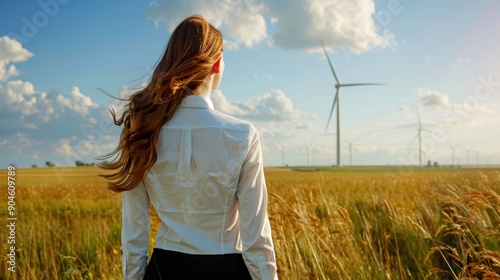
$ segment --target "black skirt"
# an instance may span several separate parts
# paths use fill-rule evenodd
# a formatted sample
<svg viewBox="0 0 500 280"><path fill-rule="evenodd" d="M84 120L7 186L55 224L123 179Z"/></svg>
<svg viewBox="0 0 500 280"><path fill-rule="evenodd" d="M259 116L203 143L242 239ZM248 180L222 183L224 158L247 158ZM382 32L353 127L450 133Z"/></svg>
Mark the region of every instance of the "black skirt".
<svg viewBox="0 0 500 280"><path fill-rule="evenodd" d="M251 280L250 274L245 264L241 254L209 255L194 255L155 248L147 267L144 279L151 280L180 279L184 280L195 279L204 279L231 280L235 279L240 280Z"/></svg>

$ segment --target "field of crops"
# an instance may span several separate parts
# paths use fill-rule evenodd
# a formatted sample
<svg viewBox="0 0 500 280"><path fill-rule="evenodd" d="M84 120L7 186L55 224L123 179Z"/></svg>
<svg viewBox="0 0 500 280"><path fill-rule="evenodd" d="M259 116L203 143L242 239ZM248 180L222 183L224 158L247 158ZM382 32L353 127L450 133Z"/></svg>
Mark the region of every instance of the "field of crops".
<svg viewBox="0 0 500 280"><path fill-rule="evenodd" d="M379 169L360 169L304 170L266 169L269 197L269 212L275 243L280 279L500 279L500 174L496 169L424 170L403 171ZM120 242L120 195L106 190L105 181L97 176L99 170L94 167L72 168L30 168L16 170L16 273L8 271L8 228L2 225L0 279L121 279ZM7 172L4 168L0 173L1 190L0 203L0 219L7 225ZM157 226L157 219L153 219L151 241Z"/></svg>

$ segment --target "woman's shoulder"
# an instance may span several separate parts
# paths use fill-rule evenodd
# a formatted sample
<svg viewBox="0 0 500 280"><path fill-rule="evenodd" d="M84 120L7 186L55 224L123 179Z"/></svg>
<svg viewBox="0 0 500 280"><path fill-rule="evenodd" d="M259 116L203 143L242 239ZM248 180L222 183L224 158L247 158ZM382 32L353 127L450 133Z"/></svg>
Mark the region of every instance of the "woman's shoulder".
<svg viewBox="0 0 500 280"><path fill-rule="evenodd" d="M216 110L212 111L215 117L220 120L220 122L225 128L250 131L255 131L256 129L254 125L250 122L227 114Z"/></svg>

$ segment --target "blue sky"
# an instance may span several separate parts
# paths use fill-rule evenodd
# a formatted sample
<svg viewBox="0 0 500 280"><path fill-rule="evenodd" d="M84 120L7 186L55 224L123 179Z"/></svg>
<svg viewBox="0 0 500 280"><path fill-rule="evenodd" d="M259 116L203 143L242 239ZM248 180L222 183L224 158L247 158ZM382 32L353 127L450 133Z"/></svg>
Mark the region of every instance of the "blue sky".
<svg viewBox="0 0 500 280"><path fill-rule="evenodd" d="M343 165L358 164L418 165L417 106L421 117L423 161L431 160L443 164L500 164L500 150L497 143L500 136L500 53L496 51L500 38L500 21L494 12L500 9L500 3L491 1L329 0L287 1L255 0L121 1L40 0L27 2L3 1L0 6L0 166L15 162L18 166L43 165L48 159L59 166L74 165L75 159L92 163L94 157L110 151L116 144L119 128L111 126L107 107L118 105L98 89L117 95L146 82L151 69L162 54L172 29L187 15L200 13L224 33L226 69L221 87L211 95L216 108L231 115L252 121L260 131L266 165L330 165L335 163L335 113L327 132L325 128L335 91L335 82L321 47L321 40L325 43L341 83L370 82L384 83L384 86L341 88L341 156Z"/></svg>

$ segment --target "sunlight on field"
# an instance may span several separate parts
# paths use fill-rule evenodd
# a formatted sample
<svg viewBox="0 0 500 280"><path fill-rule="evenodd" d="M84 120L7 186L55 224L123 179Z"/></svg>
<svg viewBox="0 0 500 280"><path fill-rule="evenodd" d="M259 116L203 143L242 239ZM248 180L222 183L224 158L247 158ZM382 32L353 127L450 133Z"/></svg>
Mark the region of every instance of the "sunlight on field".
<svg viewBox="0 0 500 280"><path fill-rule="evenodd" d="M269 195L269 211L275 242L280 279L425 279L453 279L467 277L482 279L500 279L500 173L494 169L475 170L402 172L378 170L354 170L310 172L279 169L265 169ZM4 260L0 265L0 279L121 279L120 216L120 195L107 190L104 180L97 176L99 170L94 167L72 168L31 168L17 170L16 209L18 214L16 240L17 255L15 275L7 270L7 238L4 230L1 251ZM6 170L0 170L0 185L3 193L7 192ZM158 226L157 218L153 217L151 241ZM6 195L1 195L0 202L7 208ZM0 218L6 222L6 211L0 211Z"/></svg>

